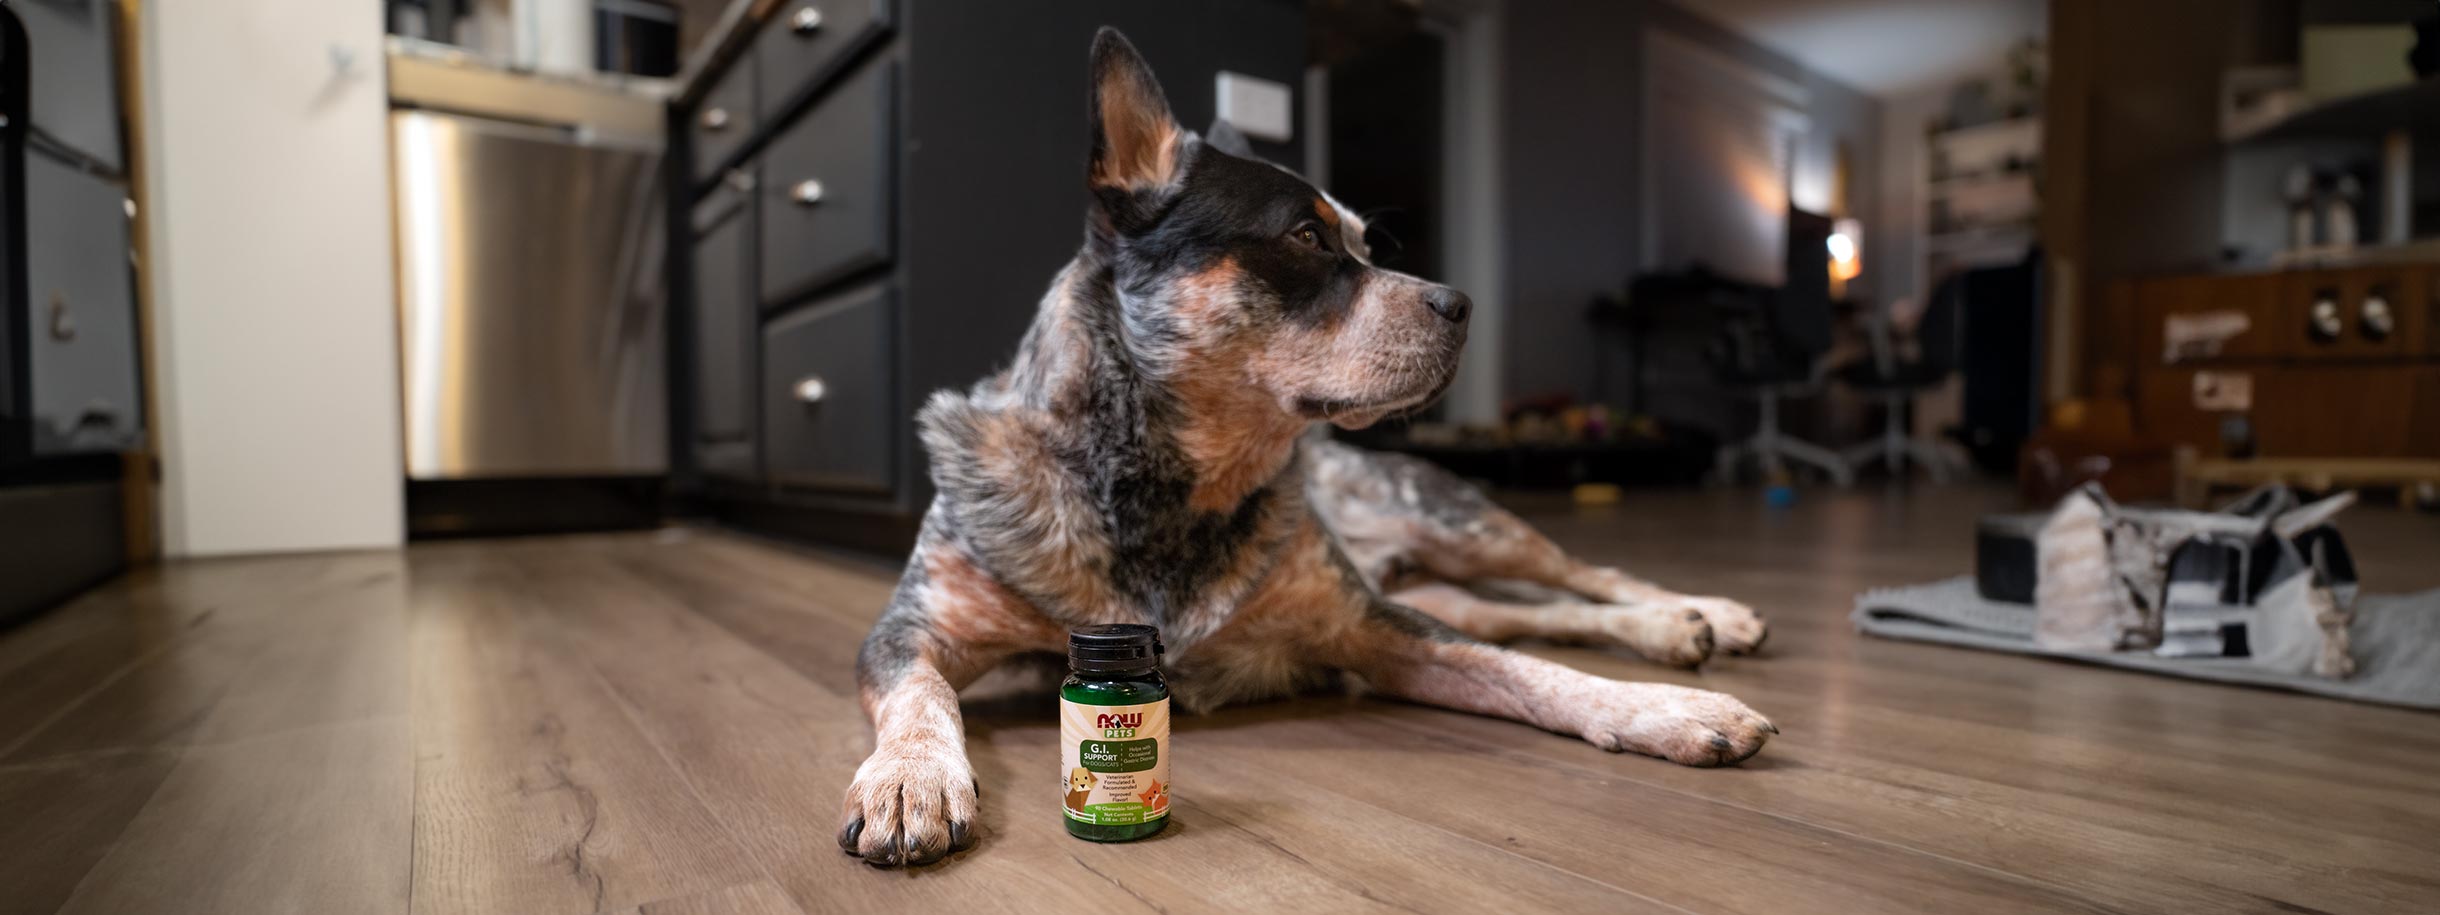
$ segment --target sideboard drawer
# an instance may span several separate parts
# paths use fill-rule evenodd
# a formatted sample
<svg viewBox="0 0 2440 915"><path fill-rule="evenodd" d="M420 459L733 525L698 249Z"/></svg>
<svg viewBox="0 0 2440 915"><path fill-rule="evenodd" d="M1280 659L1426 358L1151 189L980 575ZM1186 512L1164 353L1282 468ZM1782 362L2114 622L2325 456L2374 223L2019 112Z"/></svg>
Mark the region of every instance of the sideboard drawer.
<svg viewBox="0 0 2440 915"><path fill-rule="evenodd" d="M811 304L766 326L763 339L763 420L766 475L774 483L886 494L892 489L897 409L893 388L895 296L892 287L882 284L851 291Z"/></svg>

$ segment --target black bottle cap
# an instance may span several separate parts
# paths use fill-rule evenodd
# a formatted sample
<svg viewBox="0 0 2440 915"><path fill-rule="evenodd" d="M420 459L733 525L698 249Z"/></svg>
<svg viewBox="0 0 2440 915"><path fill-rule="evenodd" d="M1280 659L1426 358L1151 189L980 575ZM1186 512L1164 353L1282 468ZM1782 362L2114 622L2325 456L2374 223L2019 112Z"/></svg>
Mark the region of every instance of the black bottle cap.
<svg viewBox="0 0 2440 915"><path fill-rule="evenodd" d="M1112 624L1081 627L1071 630L1069 638L1069 659L1072 670L1080 672L1129 672L1153 669L1163 649L1155 627L1137 624Z"/></svg>

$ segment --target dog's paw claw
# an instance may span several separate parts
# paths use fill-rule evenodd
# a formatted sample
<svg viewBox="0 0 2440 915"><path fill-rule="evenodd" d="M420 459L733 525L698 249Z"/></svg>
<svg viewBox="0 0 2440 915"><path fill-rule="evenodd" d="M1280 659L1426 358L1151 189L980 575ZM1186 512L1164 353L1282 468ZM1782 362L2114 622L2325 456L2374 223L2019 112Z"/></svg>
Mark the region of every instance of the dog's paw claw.
<svg viewBox="0 0 2440 915"><path fill-rule="evenodd" d="M876 867L915 866L932 863L975 844L971 825L977 812L976 785L964 758L954 753L899 752L884 748L864 762L847 794L839 842L843 850Z"/></svg>

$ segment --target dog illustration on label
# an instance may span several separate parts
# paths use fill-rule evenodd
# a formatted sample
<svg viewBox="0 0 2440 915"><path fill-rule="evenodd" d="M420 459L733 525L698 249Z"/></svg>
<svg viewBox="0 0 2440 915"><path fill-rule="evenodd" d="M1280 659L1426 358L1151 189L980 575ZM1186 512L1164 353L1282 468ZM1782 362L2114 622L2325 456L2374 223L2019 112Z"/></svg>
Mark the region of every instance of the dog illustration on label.
<svg viewBox="0 0 2440 915"><path fill-rule="evenodd" d="M1085 813L1086 801L1091 790L1098 780L1096 775L1083 767L1077 767L1072 770L1067 779L1068 792L1065 799L1065 806L1070 810L1080 813Z"/></svg>

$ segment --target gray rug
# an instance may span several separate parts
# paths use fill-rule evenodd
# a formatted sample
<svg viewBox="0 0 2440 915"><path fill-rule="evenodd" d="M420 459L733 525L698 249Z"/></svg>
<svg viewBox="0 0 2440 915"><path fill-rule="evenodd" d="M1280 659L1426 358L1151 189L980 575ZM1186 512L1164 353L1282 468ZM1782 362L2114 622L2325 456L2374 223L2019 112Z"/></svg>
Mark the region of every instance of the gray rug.
<svg viewBox="0 0 2440 915"><path fill-rule="evenodd" d="M2089 653L2046 650L2034 643L2035 611L2031 605L1991 602L1977 594L1972 577L1960 577L1930 584L1874 590L1858 596L1852 618L1862 632L1879 636L2062 658L2190 678L2277 688L2358 701L2440 710L2440 590L2404 595L2364 595L2358 599L2350 634L2359 672L2347 680L2329 680L2263 663L2261 659L2163 658L2141 653Z"/></svg>

